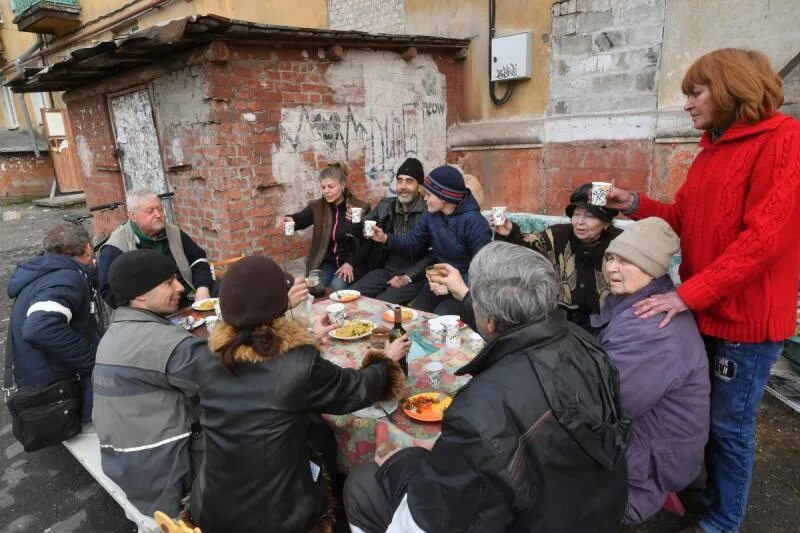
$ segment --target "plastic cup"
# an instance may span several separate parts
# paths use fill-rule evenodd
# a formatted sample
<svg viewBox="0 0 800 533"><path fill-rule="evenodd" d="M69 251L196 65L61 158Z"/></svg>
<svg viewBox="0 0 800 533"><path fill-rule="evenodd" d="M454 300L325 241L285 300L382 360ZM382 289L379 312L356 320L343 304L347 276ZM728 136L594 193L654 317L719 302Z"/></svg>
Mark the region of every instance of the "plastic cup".
<svg viewBox="0 0 800 533"><path fill-rule="evenodd" d="M444 367L443 364L437 361L434 361L427 364L423 368L431 388L436 389L440 388L442 375Z"/></svg>
<svg viewBox="0 0 800 533"><path fill-rule="evenodd" d="M432 342L435 344L444 344L445 340L445 329L444 325L440 322L431 320L428 324L429 324L429 330Z"/></svg>
<svg viewBox="0 0 800 533"><path fill-rule="evenodd" d="M497 207L492 207L491 214L491 222L493 226L501 226L505 225L506 219L506 215L507 207L503 206Z"/></svg>
<svg viewBox="0 0 800 533"><path fill-rule="evenodd" d="M208 316L204 318L207 331L210 333L218 323L218 318L219 317L211 315L213 316Z"/></svg>
<svg viewBox="0 0 800 533"><path fill-rule="evenodd" d="M373 221L367 220L364 223L363 232L365 237L372 237L374 234L375 227L377 226L377 221Z"/></svg>
<svg viewBox="0 0 800 533"><path fill-rule="evenodd" d="M221 301L217 300L214 305L215 313L217 317L221 319L222 317L220 302Z"/></svg>
<svg viewBox="0 0 800 533"><path fill-rule="evenodd" d="M363 209L358 207L351 207L351 222L354 223L359 223L361 222L362 214Z"/></svg>
<svg viewBox="0 0 800 533"><path fill-rule="evenodd" d="M470 347L473 351L478 352L482 349L485 343L481 335L476 332L472 332L469 336L469 341Z"/></svg>
<svg viewBox="0 0 800 533"><path fill-rule="evenodd" d="M342 324L344 321L346 316L345 309L345 305L341 303L336 303L327 305L326 310L329 320L331 324Z"/></svg>
<svg viewBox="0 0 800 533"><path fill-rule="evenodd" d="M295 231L295 222L292 220L286 220L283 222L284 226L284 232L286 236L290 236L294 235Z"/></svg>
<svg viewBox="0 0 800 533"><path fill-rule="evenodd" d="M448 322L444 324L445 330L445 344L447 348L459 348L461 345L461 339L457 322Z"/></svg>
<svg viewBox="0 0 800 533"><path fill-rule="evenodd" d="M612 187L612 184L608 182L592 182L591 194L589 201L590 204L600 206L605 206L607 202L607 196Z"/></svg>

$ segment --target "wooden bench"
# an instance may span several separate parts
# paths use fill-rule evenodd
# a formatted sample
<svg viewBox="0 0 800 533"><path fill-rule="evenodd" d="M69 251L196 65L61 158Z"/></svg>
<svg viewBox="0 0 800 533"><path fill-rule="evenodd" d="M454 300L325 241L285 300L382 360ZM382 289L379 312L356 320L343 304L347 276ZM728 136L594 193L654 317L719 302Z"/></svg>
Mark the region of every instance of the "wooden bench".
<svg viewBox="0 0 800 533"><path fill-rule="evenodd" d="M127 518L136 524L139 533L153 533L161 531L153 518L141 514L127 498L123 490L103 473L101 465L99 440L96 432L81 433L62 443L66 448L122 508Z"/></svg>

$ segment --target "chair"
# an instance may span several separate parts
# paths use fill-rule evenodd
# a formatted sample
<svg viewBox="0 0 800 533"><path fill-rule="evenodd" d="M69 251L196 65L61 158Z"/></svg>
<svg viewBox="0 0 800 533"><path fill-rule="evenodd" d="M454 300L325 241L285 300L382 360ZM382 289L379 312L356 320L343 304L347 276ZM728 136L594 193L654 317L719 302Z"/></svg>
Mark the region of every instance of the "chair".
<svg viewBox="0 0 800 533"><path fill-rule="evenodd" d="M229 265L230 265L240 260L245 257L245 254L241 254L241 255L217 261L210 262L212 277L216 280L220 280L224 275Z"/></svg>
<svg viewBox="0 0 800 533"><path fill-rule="evenodd" d="M153 516L162 533L201 533L200 528L191 528L182 520L178 520L177 524L168 516L164 513L160 511L156 511Z"/></svg>

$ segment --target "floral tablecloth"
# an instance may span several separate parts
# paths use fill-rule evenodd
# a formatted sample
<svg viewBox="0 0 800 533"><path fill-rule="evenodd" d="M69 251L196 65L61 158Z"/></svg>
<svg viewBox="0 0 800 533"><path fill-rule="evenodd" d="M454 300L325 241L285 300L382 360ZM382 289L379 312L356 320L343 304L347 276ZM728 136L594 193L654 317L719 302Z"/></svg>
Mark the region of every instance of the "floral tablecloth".
<svg viewBox="0 0 800 533"><path fill-rule="evenodd" d="M400 406L388 418L384 417L379 419L362 418L351 415L323 415L335 431L339 448L339 467L342 472L348 472L356 465L387 455L397 449L412 446L422 446L430 449L440 433L440 423L417 422L407 417ZM469 345L470 327L461 329L462 344L460 348L447 348L440 344L433 345L428 329L427 320L437 315L417 311L419 317L403 324L412 340L420 341L414 349L418 352L428 352L409 359L409 374L403 397L432 390L422 368L431 361L441 362L444 366L440 390L452 393L469 380L468 376L455 377L454 372L473 358L475 353ZM323 357L343 367L358 368L369 344L369 337L354 341L341 341L328 337L321 344ZM382 315L387 309L385 302L363 296L346 304L347 319L360 318L370 320L377 325L391 327L391 323L384 321ZM311 309L314 316L322 315L330 301L316 301Z"/></svg>

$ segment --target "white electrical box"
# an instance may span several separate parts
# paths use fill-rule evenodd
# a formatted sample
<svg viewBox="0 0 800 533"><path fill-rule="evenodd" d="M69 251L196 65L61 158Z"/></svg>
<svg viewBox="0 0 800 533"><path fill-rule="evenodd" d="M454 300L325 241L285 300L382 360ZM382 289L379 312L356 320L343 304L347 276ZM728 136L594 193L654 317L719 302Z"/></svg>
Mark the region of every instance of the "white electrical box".
<svg viewBox="0 0 800 533"><path fill-rule="evenodd" d="M531 78L531 70L532 41L530 31L509 36L492 39L491 58L491 81L502 81Z"/></svg>

